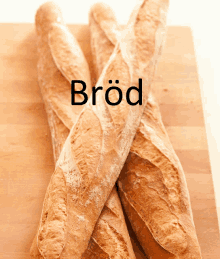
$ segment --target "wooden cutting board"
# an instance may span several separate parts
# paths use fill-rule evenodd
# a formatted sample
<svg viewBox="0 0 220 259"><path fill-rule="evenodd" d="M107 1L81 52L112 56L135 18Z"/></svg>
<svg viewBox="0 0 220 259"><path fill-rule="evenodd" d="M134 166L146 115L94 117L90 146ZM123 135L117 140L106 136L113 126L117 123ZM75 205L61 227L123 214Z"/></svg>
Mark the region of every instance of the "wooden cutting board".
<svg viewBox="0 0 220 259"><path fill-rule="evenodd" d="M0 115L0 168L0 258L21 259L29 258L29 248L36 232L41 212L44 195L54 168L51 139L45 111L37 81L37 53L35 32L33 24L0 24L0 31ZM156 81L153 88L160 105L163 120L173 145L184 168L190 195L195 224L204 259L215 259L220 258L220 242L215 200L202 107L193 42L190 29L186 27L169 27L166 42L157 72ZM69 25L71 30L79 41L88 60L93 75L89 41L89 33L87 25Z"/></svg>

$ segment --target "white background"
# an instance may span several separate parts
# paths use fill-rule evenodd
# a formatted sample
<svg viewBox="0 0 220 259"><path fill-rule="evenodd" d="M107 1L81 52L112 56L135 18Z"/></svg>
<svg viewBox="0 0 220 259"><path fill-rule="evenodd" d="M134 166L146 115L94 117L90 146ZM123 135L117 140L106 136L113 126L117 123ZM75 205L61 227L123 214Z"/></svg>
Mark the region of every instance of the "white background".
<svg viewBox="0 0 220 259"><path fill-rule="evenodd" d="M220 59L220 53L219 49L220 45L220 28L220 17L219 13L220 7L220 0L170 0L170 6L168 18L168 25L177 25L190 26L193 32L195 49L196 53L198 68L206 125L212 170L216 195L216 201L220 216L220 125L220 67L219 63ZM13 22L20 23L26 22L33 23L35 13L40 4L46 1L36 0L32 1L24 0L1 0L0 7L0 23L4 22L11 23ZM88 12L91 6L97 0L56 0L63 12L66 23L88 23ZM115 11L119 23L126 23L132 9L137 1L133 0L102 0L110 5Z"/></svg>

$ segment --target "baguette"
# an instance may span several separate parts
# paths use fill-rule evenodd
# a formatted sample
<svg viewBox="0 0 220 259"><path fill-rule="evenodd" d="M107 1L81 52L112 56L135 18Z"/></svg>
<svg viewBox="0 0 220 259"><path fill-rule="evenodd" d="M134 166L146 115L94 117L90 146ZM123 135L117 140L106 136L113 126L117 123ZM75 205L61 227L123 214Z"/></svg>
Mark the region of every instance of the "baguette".
<svg viewBox="0 0 220 259"><path fill-rule="evenodd" d="M70 95L70 81L78 78L86 79L88 95L91 89L90 76L87 62L76 40L69 32L63 23L61 14L57 6L51 3L46 3L40 7L37 13L36 18L38 37L38 48L40 57L38 64L38 71L39 83L44 101L51 133L54 157L55 162L59 159L60 153L72 126L74 125L76 116L80 110L72 110L68 98L59 99L61 92L65 89L66 93L63 93L64 96ZM119 198L114 187L109 198L104 207L92 235L87 249L82 257L83 259L98 258L112 258L116 255L122 258L135 258L123 214ZM63 176L58 174L53 174L50 184L47 191L44 203L44 208L52 209L56 209L50 196L54 191L54 195L60 201L66 194L67 190L62 190ZM32 245L30 254L32 258L45 258L38 246L38 235L36 235ZM57 204L57 206L63 205L65 208L65 204ZM63 223L61 217L59 224ZM46 25L51 25L45 30ZM61 252L60 258L64 258ZM42 25L44 30L40 31ZM67 242L66 246L72 244ZM60 23L56 22L59 18ZM55 180L60 179L60 181Z"/></svg>
<svg viewBox="0 0 220 259"><path fill-rule="evenodd" d="M96 78L100 78L99 77L104 67L108 61L113 51L117 41L117 36L120 32L119 27L117 23L115 15L112 9L107 5L102 3L98 3L94 5L90 8L89 19L90 37L91 51L92 57L95 73ZM135 254L138 258L147 258L143 251L134 233L131 229L129 222L130 230L130 235L134 250Z"/></svg>
<svg viewBox="0 0 220 259"><path fill-rule="evenodd" d="M161 45L161 39L157 37L160 32L161 21L155 20L151 23L144 23L145 29L151 29L149 34L150 38L152 46L151 50L146 52L145 63L140 55L140 51L142 47L134 35L140 29L140 25L137 19L139 13L142 18L142 22L149 20L147 9L148 7L148 1L141 1L131 16L127 29L123 34L123 38L115 48L113 53L110 59L98 81L97 86L102 85L105 91L108 87L108 80L120 78L123 92L132 85L137 86L138 78L142 78L144 72L146 81L143 91L143 106L128 106L124 99L117 107L113 107L106 104L104 98L103 91L98 91L96 95L97 99L97 105L92 106L92 102L91 97L84 107L65 142L59 158L57 162L54 174L60 176L56 179L54 179L48 189L52 188L56 184L60 181L59 190L49 192L50 196L44 205L38 235L38 246L44 258L59 258L61 254L65 258L71 257L75 259L81 258L88 245L89 240L105 203L109 196L123 166L127 156L142 115L152 81L155 67ZM116 101L118 96L113 93L111 100ZM49 209L49 204L53 204L53 210ZM61 117L63 110L56 114ZM56 194L62 195L59 201ZM53 103L55 110L57 106ZM147 42L149 37L145 37ZM88 139L92 140L88 143Z"/></svg>
<svg viewBox="0 0 220 259"><path fill-rule="evenodd" d="M161 119L159 108L152 94L150 93L147 105L144 111L140 126L138 129L127 159L118 181L118 185L123 205L130 220L133 228L146 254L151 258L182 258L186 259L201 258L201 254L195 230L187 187L183 170L170 142ZM94 56L93 57L95 67L97 75L99 75L107 62L117 42L119 28L113 16L105 16L110 13L109 8L101 4L97 4L92 9L90 13L91 43Z"/></svg>

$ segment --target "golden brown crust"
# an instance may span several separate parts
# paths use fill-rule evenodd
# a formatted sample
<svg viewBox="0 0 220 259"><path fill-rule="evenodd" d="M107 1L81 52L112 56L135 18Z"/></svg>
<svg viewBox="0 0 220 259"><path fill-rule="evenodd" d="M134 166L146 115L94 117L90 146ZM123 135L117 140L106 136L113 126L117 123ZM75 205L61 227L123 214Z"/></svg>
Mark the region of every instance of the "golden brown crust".
<svg viewBox="0 0 220 259"><path fill-rule="evenodd" d="M89 16L90 38L93 61L97 79L99 77L104 67L107 63L113 51L117 41L117 38L116 38L118 30L117 22L114 13L110 7L102 3L98 3L93 5L90 11ZM110 36L105 34L109 32L111 38L108 37Z"/></svg>
<svg viewBox="0 0 220 259"><path fill-rule="evenodd" d="M76 40L69 33L64 25L55 23L53 19L57 19L61 15L58 11L55 16L54 12L60 9L51 3L48 3L40 7L36 17L38 36L38 45L40 57L38 68L39 83L42 92L51 132L55 162L57 161L65 141L69 134L69 130L68 126L71 128L76 119L75 113L80 111L70 110L70 102L66 99L57 100L62 90L62 86L68 85L69 75L74 79L79 79L80 74L87 83L88 94L91 89L88 66ZM68 226L67 214L66 210L67 204L67 191L63 172L59 168L52 176L45 198L44 207L38 232L32 244L31 253L31 258L48 258L48 253L53 258L72 258L72 252L69 248L72 244L65 231ZM108 200L105 205L94 230L87 249L82 258L113 258L117 255L121 258L135 258L125 222L118 194L114 187ZM47 13L45 19L48 20L47 16L52 17L47 24L47 30L48 34L42 33L39 27L45 23L39 24L39 15L43 21L42 11ZM82 165L89 166L90 160L86 156L86 149L91 147L87 140L83 150L85 158ZM76 65L71 68L71 61ZM86 131L87 127L85 120L84 128ZM69 53L71 57L70 61L67 57ZM49 33L49 41L46 40ZM51 88L51 80L54 84ZM61 16L58 20L62 21ZM59 114L60 118L56 115Z"/></svg>
<svg viewBox="0 0 220 259"><path fill-rule="evenodd" d="M91 106L91 98L80 114L65 143L55 169L54 175L60 173L64 175L65 182L67 190L66 204L66 224L59 226L62 231L65 228L63 236L50 236L50 230L44 226L50 226L56 223L56 210L50 212L49 217L42 217L38 235L44 234L45 239L40 240L39 250L43 253L45 258L58 257L61 250L61 258L73 257L74 258L80 258L87 247L90 238L98 218L120 172L127 156L135 133L140 121L144 106L133 106L128 109L124 101L118 108L118 113L113 107L106 104L101 91L97 92L97 106ZM102 84L105 90L109 86L108 81L110 77L114 80L119 76L122 78L122 87L123 91L132 85L137 85L137 78L141 77L145 67L138 67L138 58L135 54L135 37L132 29L136 17L129 22L130 30L125 31L124 37L116 47L113 54L97 84L98 85ZM83 132L83 139L89 139L92 133L95 139L101 139L101 149L99 145L96 154L92 149L88 149L87 156L98 160L98 164L92 163L88 171L85 175L84 153L79 151L83 149L77 136L81 137L80 132ZM155 52L150 57L152 67L147 75L148 81L144 91L143 102L146 102L153 75L155 62L153 62L159 50L159 44L155 42ZM55 251L58 238L61 245L59 252ZM91 146L96 147L97 143L91 138ZM88 131L82 131L86 121ZM44 207L42 215L43 216L48 208ZM142 6L138 6L138 12L142 10ZM157 25L152 33L157 33ZM92 125L97 125L95 133ZM44 249L47 245L51 247ZM113 96L114 101L117 96ZM160 24L158 26L159 31Z"/></svg>
<svg viewBox="0 0 220 259"><path fill-rule="evenodd" d="M155 101L151 93L143 115L139 129L137 131L131 150L124 167L120 175L118 183L121 198L125 209L139 240L147 255L151 258L158 258L158 256L165 258L201 258L201 254L194 226L190 203L183 170L169 140L168 136L162 123L159 108ZM98 75L100 75L114 48L117 41L114 42L107 37L116 31L115 38L118 37L118 27L110 32L111 28L106 26L104 29L99 23L103 23L105 19L104 15L97 20L95 13L104 13L110 8L100 4L96 4L92 9L90 13L91 43L94 56L94 63ZM158 10L156 7L159 2L163 5L164 1L148 1L148 9L152 14L150 20L143 22L142 14L139 14L139 26L136 31L136 35L138 42L139 55L143 57L143 63L154 49L153 39L149 32L148 45L143 45L141 35L147 32L144 23L150 23L158 17Z"/></svg>
<svg viewBox="0 0 220 259"><path fill-rule="evenodd" d="M135 231L146 253L153 258L155 252L160 250L150 249L145 242L144 235L150 231L155 241L168 252L176 258L201 258L201 254L199 246L193 221L185 178L181 165L169 141L160 117L159 109L153 98L150 97L143 117L132 146L130 154L119 178L118 184L123 205ZM139 231L140 225L142 229L140 237ZM145 226L141 223L144 222Z"/></svg>

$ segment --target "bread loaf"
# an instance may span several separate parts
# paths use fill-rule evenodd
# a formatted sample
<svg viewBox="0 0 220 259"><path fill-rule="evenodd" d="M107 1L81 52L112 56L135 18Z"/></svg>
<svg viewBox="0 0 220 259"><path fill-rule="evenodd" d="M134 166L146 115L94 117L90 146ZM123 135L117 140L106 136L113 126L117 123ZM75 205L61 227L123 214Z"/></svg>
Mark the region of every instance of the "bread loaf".
<svg viewBox="0 0 220 259"><path fill-rule="evenodd" d="M90 37L91 47L91 51L95 73L96 78L100 78L99 77L105 65L108 61L113 51L117 41L117 36L120 33L118 24L117 23L115 15L112 9L107 5L102 3L94 4L90 10L89 17ZM139 243L134 233L131 229L130 223L130 235L132 242L135 254L137 258L146 258L146 256L141 248Z"/></svg>
<svg viewBox="0 0 220 259"><path fill-rule="evenodd" d="M159 108L151 93L143 116L124 167L120 175L118 183L122 201L125 209L138 238L149 258L201 258L200 250L193 221L189 197L183 170L169 140L161 119ZM108 7L101 4L97 4L91 9L90 16L91 41L94 63L98 76L106 64L117 42L119 31L117 24ZM149 12L152 12L153 7L149 7ZM155 14L151 16L155 18Z"/></svg>
<svg viewBox="0 0 220 259"><path fill-rule="evenodd" d="M137 79L142 77L144 72L147 79L143 91L143 106L128 106L124 99L116 108L105 104L104 95L102 91L97 91L97 105L93 107L90 98L82 111L79 115L77 120L70 132L56 164L56 168L54 174L58 177L53 179L48 189L50 196L44 204L38 235L38 246L44 258L59 258L61 254L65 258L80 258L87 247L96 223L126 159L136 131L139 124L148 95L154 72L154 70L161 44L161 39L157 37L161 27L161 23L156 20L151 23L146 22L149 18L147 9L148 7L148 1L141 1L133 13L129 22L127 29L123 34L123 38L116 47L110 59L98 81L97 85L103 85L104 91L109 87L108 83L109 79L116 80L120 75L121 83L121 88L124 93L131 85L137 86ZM140 55L140 50L143 48L134 33L140 34L140 25L147 29L149 24L151 30L149 34L152 48L145 53L145 63ZM53 106L59 118L64 118L63 114L66 110L66 106L59 112L54 101ZM49 190L59 182L59 188L53 191ZM111 100L115 101L117 97L114 93ZM141 24L137 21L141 17ZM50 209L50 204L54 207ZM58 193L60 198L57 197Z"/></svg>
<svg viewBox="0 0 220 259"><path fill-rule="evenodd" d="M90 76L87 62L77 42L67 29L63 23L61 14L57 6L51 3L46 3L39 8L36 17L36 26L38 34L38 46L39 54L38 71L39 83L43 97L47 114L52 137L53 150L55 163L58 160L60 153L71 128L75 121L80 110L79 108L73 109L68 98L60 98L60 93L69 98L70 93L70 80L82 78L87 84L87 93L89 94L91 90ZM112 258L117 255L121 258L135 258L125 222L119 198L114 187L110 196L104 207L100 216L97 222L88 246L82 258L86 259L95 258ZM61 204L64 210L66 205L64 202L53 204L51 197L53 194L59 200L64 199L67 194L64 186L62 186L63 180L63 175L54 173L47 191L44 203L44 210L58 209ZM31 249L31 258L46 258L39 248L39 239L38 233L33 242ZM58 224L63 224L63 217L54 222L54 229L48 229L47 236L54 234L54 230ZM64 258L62 252L59 257L56 251L53 251L53 258ZM60 244L58 239L57 244L58 250ZM72 244L67 242L66 246ZM56 238L60 238L57 234ZM64 250L66 249L64 243Z"/></svg>

